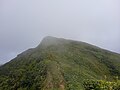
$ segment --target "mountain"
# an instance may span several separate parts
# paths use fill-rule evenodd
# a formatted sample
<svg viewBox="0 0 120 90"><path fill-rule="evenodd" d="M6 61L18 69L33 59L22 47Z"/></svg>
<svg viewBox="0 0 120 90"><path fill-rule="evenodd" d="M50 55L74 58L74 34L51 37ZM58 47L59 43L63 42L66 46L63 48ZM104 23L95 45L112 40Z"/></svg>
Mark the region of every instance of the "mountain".
<svg viewBox="0 0 120 90"><path fill-rule="evenodd" d="M120 54L114 53L110 51L102 49L98 47L84 42L69 40L61 38L52 37L48 36L49 37L45 37L42 41L36 48L32 48L20 54L9 62L1 66L0 67L0 90L83 90L83 83L85 79L98 79L98 80L102 79L106 76L108 80L113 80L115 76L120 76Z"/></svg>

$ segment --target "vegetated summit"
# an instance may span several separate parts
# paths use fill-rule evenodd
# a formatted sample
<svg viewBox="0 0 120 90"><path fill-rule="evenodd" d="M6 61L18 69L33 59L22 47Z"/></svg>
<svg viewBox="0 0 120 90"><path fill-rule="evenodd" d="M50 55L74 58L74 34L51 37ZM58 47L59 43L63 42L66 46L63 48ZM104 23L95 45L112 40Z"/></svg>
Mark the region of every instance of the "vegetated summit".
<svg viewBox="0 0 120 90"><path fill-rule="evenodd" d="M40 44L35 48L30 49L20 54L15 58L9 62L1 66L0 67L0 90L83 90L83 81L86 79L103 79L106 75L108 80L112 80L115 76L120 76L120 54L114 53L100 48L93 45L88 44L84 42L69 40L58 38L48 36L44 38Z"/></svg>

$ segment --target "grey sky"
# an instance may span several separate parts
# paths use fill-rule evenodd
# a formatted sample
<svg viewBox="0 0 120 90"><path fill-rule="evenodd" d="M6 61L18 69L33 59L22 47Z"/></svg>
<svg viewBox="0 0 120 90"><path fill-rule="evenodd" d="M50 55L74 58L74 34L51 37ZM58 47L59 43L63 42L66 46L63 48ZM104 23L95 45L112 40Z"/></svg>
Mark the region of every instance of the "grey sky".
<svg viewBox="0 0 120 90"><path fill-rule="evenodd" d="M66 38L75 40L84 41L95 45L112 51L120 53L120 0L0 0L0 63L4 63L15 57L18 53L20 53L29 48L37 46L39 44L43 37L48 36L53 36Z"/></svg>

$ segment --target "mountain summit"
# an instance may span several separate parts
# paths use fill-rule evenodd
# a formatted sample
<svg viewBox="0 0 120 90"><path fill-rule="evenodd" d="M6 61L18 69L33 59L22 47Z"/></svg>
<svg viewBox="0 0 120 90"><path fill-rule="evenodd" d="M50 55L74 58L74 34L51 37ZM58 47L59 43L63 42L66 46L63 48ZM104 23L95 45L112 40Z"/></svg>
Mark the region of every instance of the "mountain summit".
<svg viewBox="0 0 120 90"><path fill-rule="evenodd" d="M101 79L105 77L106 75L108 80L112 80L115 76L120 76L120 54L114 53L100 48L83 42L70 40L69 40L49 36L44 38L40 44L35 48L30 49L20 54L15 58L9 62L1 66L0 67L0 90L83 90L83 81L86 79Z"/></svg>

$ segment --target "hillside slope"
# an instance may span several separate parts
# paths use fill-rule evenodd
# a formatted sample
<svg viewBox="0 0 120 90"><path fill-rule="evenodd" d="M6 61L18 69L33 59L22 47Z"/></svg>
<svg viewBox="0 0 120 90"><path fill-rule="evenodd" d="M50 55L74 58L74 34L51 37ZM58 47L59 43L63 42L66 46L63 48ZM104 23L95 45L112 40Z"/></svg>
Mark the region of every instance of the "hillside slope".
<svg viewBox="0 0 120 90"><path fill-rule="evenodd" d="M84 80L87 79L101 79L106 75L108 78L108 80L112 80L115 76L120 76L120 54L114 53L100 48L83 42L76 41L59 38L52 37L48 36L50 37L45 37L40 44L35 48L30 49L20 54L14 59L7 63L1 66L0 67L0 90L83 90L83 86L82 85Z"/></svg>

